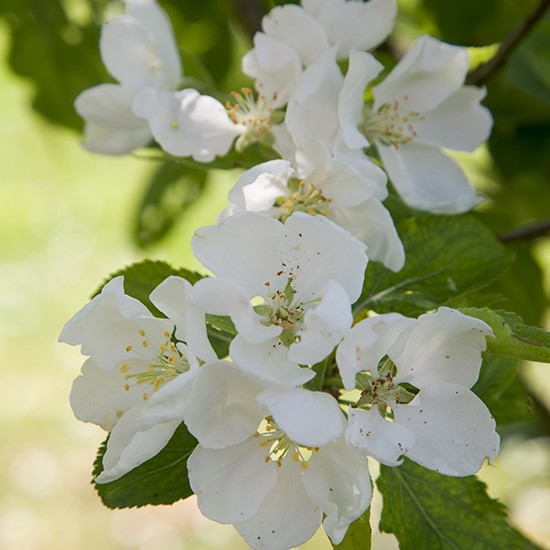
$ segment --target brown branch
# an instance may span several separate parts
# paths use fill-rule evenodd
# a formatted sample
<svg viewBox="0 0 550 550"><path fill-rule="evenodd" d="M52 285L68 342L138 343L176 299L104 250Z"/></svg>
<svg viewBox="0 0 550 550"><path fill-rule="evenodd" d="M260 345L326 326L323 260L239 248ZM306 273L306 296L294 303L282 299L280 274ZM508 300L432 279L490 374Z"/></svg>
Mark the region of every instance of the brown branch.
<svg viewBox="0 0 550 550"><path fill-rule="evenodd" d="M546 10L550 7L550 0L541 0L535 8L528 16L521 25L510 32L503 40L500 47L494 57L484 64L480 66L468 76L466 83L472 85L480 86L498 70L504 65L508 58L544 14Z"/></svg>
<svg viewBox="0 0 550 550"><path fill-rule="evenodd" d="M521 240L529 240L550 234L550 220L543 220L541 221L530 224L511 230L498 236L498 238L501 242L506 243Z"/></svg>

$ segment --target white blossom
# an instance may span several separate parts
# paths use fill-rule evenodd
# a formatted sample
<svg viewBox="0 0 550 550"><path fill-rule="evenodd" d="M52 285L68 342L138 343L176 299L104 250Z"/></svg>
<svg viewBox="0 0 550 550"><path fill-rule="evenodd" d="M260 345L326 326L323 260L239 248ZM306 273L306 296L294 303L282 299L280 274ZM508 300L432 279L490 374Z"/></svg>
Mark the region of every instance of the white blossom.
<svg viewBox="0 0 550 550"><path fill-rule="evenodd" d="M494 460L499 450L499 437L495 430L495 422L486 406L470 389L478 378L487 336L492 334L490 327L480 320L466 316L455 310L442 307L436 312L420 316L417 320L406 318L398 314L382 315L366 319L354 326L337 349L337 361L346 389L354 389L356 380L362 393L356 407L349 408L349 425L346 431L346 439L354 447L388 465L395 466L401 463L403 455L425 467L449 476L468 476L478 471L485 459Z"/></svg>
<svg viewBox="0 0 550 550"><path fill-rule="evenodd" d="M238 212L247 211L263 212L284 222L293 212L301 211L311 215L324 215L348 231L355 237L367 244L369 259L381 261L388 267L396 271L402 268L404 261L404 251L390 214L379 200L385 198L385 174L371 162L365 161L356 168L348 159L342 160L330 154L322 144L312 142L307 152L297 151L294 166L287 160L274 160L258 165L244 173L229 193L230 206L222 213L222 217Z"/></svg>
<svg viewBox="0 0 550 550"><path fill-rule="evenodd" d="M178 277L170 277L155 289L151 296L152 302L173 319L155 318L141 302L124 293L123 277L116 277L110 281L96 297L67 322L60 336L60 341L74 345L81 345L82 353L89 356L83 367L81 375L73 383L70 400L75 416L82 421L92 422L111 432L103 460L104 471L95 480L103 484L118 478L158 453L167 443L182 420L180 408L177 413L146 426L139 420L146 412L157 392L177 382L181 403L189 395L200 362L216 360L216 356L207 339L204 317L187 299L192 287L188 282Z"/></svg>
<svg viewBox="0 0 550 550"><path fill-rule="evenodd" d="M220 363L203 367L192 398L198 423L190 422L200 443L188 460L189 480L203 514L220 523L232 523L252 548L278 550L294 547L308 540L317 530L325 513L324 528L336 544L342 540L350 523L364 512L370 503L371 487L366 459L346 444L342 436L345 420L336 400L328 394L280 385L262 384L250 380L245 391L232 391L240 387L246 374L236 365Z"/></svg>
<svg viewBox="0 0 550 550"><path fill-rule="evenodd" d="M174 90L181 80L182 73L178 50L171 25L165 13L154 0L125 0L126 14L115 17L103 25L100 41L101 57L108 71L120 83L99 85L84 91L75 99L75 109L85 120L85 148L91 151L104 154L124 154L148 143L152 137L148 123L133 113L132 104L135 95L141 88L150 87L160 91Z"/></svg>
<svg viewBox="0 0 550 550"><path fill-rule="evenodd" d="M268 98L274 98L278 106L285 105L292 94L303 69L313 63L328 50L333 49L340 60L348 56L351 49L372 49L382 42L391 31L396 13L396 5L394 0L372 0L365 2L358 0L312 0L302 2L304 6L292 5L276 6L262 20L262 31L254 35L254 48L245 55L242 62L242 68L244 73L254 78L258 91Z"/></svg>
<svg viewBox="0 0 550 550"><path fill-rule="evenodd" d="M338 108L342 134L347 147L354 148L375 145L385 168L397 190L406 202L415 208L449 214L467 211L483 199L472 190L459 166L443 152L442 148L466 151L473 151L488 137L492 123L490 113L479 103L485 95L485 89L463 85L469 66L467 49L446 44L424 35L415 41L397 65L383 81L372 88L373 105L364 105L363 96L366 85L378 76L383 66L366 52L352 51L350 57L350 64L340 96Z"/></svg>
<svg viewBox="0 0 550 550"><path fill-rule="evenodd" d="M218 225L197 229L191 242L196 257L217 276L201 280L195 286L195 304L208 313L230 316L239 332L230 345L230 356L244 368L260 377L296 385L304 383L313 376L313 371L295 366L313 364L325 358L340 341L352 322L351 305L360 295L367 260L364 244L351 237L348 233L322 216L311 216L298 212L289 217L284 224L263 214L245 212L229 217Z"/></svg>

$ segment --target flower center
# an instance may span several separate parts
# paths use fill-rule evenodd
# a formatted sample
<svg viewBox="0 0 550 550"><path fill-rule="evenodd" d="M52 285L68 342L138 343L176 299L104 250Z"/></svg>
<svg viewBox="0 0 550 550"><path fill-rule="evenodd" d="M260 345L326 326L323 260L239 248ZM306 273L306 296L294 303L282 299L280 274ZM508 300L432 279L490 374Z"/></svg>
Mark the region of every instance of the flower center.
<svg viewBox="0 0 550 550"><path fill-rule="evenodd" d="M387 145L393 146L397 148L410 142L417 136L413 123L419 120L424 120L424 116L417 111L411 110L407 110L403 108L408 100L408 96L404 96L402 104L397 99L391 103L384 103L375 111L369 106L365 104L363 122L360 129L370 141L377 140Z"/></svg>
<svg viewBox="0 0 550 550"><path fill-rule="evenodd" d="M293 275L288 280L284 290L268 291L263 303L254 306L254 311L264 319L260 322L265 326L270 326L274 325L282 328L282 332L279 336L281 343L287 347L295 343L300 341L299 331L301 330L305 314L304 306L320 301L321 297L307 302L294 302L296 290L292 287ZM270 288L270 282L265 282L266 287ZM277 274L279 276L283 274L282 271Z"/></svg>
<svg viewBox="0 0 550 550"><path fill-rule="evenodd" d="M290 195L279 197L275 202L275 206L282 208L283 212L280 219L283 222L295 212L303 212L311 215L315 215L319 214L327 216L330 210L331 199L324 196L322 190L316 187L311 183L306 184L303 180L298 180L294 178L289 179L289 184Z"/></svg>
<svg viewBox="0 0 550 550"><path fill-rule="evenodd" d="M238 139L236 143L236 149L240 152L250 145L254 143L262 142L272 146L274 139L271 130L275 115L271 100L266 99L262 94L255 98L252 90L248 88L242 88L241 93L233 92L230 94L235 101L235 103L226 102L226 107L230 118L234 124L245 127L244 131Z"/></svg>
<svg viewBox="0 0 550 550"><path fill-rule="evenodd" d="M259 445L267 449L267 453L264 460L266 464L272 461L277 463L278 467L281 467L284 459L288 456L293 461L299 464L302 469L306 471L310 459L313 453L319 451L319 447L308 447L300 445L290 440L285 432L281 430L272 418L268 416L261 424L254 436L259 439Z"/></svg>
<svg viewBox="0 0 550 550"><path fill-rule="evenodd" d="M392 415L391 406L397 404L405 404L410 402L415 397L415 393L394 382L394 378L396 374L396 368L393 362L388 357L380 368L376 377L369 371L360 372L357 376L357 381L358 385L361 390L361 395L355 406L356 408L371 409L374 405L378 407L380 414L384 417Z"/></svg>
<svg viewBox="0 0 550 550"><path fill-rule="evenodd" d="M134 382L136 385L143 384L147 384L151 386L151 393L144 392L142 398L146 401L150 394L156 392L163 384L176 376L189 370L189 363L178 349L176 345L172 340L170 333L167 330L164 334L166 341L160 345L158 357L154 360L147 358L148 365L146 370L136 370L134 366L131 367L129 363L123 363L119 369L124 375L126 382L123 388L128 392L131 386L130 382ZM147 348L151 345L144 330L140 329L137 333L143 338L142 343L143 348ZM124 349L128 352L132 351L132 346L129 345Z"/></svg>

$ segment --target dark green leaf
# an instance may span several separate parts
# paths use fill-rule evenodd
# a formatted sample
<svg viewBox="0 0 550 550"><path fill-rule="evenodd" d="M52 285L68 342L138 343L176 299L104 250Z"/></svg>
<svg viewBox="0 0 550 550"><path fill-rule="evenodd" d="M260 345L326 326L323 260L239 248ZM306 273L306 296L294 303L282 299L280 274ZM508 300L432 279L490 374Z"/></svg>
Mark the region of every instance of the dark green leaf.
<svg viewBox="0 0 550 550"><path fill-rule="evenodd" d="M488 349L494 353L520 359L550 363L550 333L542 329L525 325L521 317L513 313L492 310L488 308L462 308L461 310L464 314L481 319L491 326L495 335L488 338Z"/></svg>
<svg viewBox="0 0 550 550"><path fill-rule="evenodd" d="M204 189L207 181L207 171L200 167L172 162L165 162L157 170L149 183L145 194L139 207L135 225L134 237L139 246L146 246L154 243L161 239L173 226L176 221L185 213L186 209L196 201Z"/></svg>
<svg viewBox="0 0 550 550"><path fill-rule="evenodd" d="M351 523L344 538L341 543L337 545L333 545L333 547L339 550L367 550L371 548L371 538L372 532L370 524L370 506L363 516Z"/></svg>
<svg viewBox="0 0 550 550"><path fill-rule="evenodd" d="M518 375L518 360L510 357L497 356L485 352L479 378L471 390L478 395L487 406L496 420L498 427L513 423L525 421L532 418L532 413L529 395L526 388Z"/></svg>
<svg viewBox="0 0 550 550"><path fill-rule="evenodd" d="M229 352L229 345L237 333L237 332L233 323L229 317L209 314L207 314L206 318L208 333L208 337L218 357L222 359L228 356Z"/></svg>
<svg viewBox="0 0 550 550"><path fill-rule="evenodd" d="M182 423L178 428L169 442L157 455L115 481L104 484L94 483L95 488L104 504L109 508L124 508L139 507L147 505L171 504L177 501L188 497L193 494L188 482L187 463L188 458L198 443ZM103 471L102 460L106 447L106 441L100 448L94 465L93 474L94 478Z"/></svg>
<svg viewBox="0 0 550 550"><path fill-rule="evenodd" d="M377 485L383 495L384 503L380 525L381 531L393 533L398 538L401 550L492 550L496 549L517 550L528 550L538 548L509 525L506 520L506 511L503 505L487 495L484 484L472 476L464 478L450 478L424 468L406 460L403 465L397 468L382 466Z"/></svg>
<svg viewBox="0 0 550 550"><path fill-rule="evenodd" d="M176 269L164 262L158 261L144 260L144 261L130 265L110 275L93 296L99 294L106 283L117 276L124 276L124 287L127 294L139 300L148 307L151 312L157 316L163 316L153 305L150 301L149 296L153 289L168 277L173 275L181 277L193 284L204 277L198 273L189 271L185 269Z"/></svg>
<svg viewBox="0 0 550 550"><path fill-rule="evenodd" d="M405 315L414 316L475 292L497 279L510 264L510 258L502 246L485 226L469 215L451 217L427 216L405 220L398 224L398 230L404 245L407 259L404 268L398 273L391 272L378 263L371 262L367 269L363 292L355 307L356 313L365 307L380 313L397 311Z"/></svg>

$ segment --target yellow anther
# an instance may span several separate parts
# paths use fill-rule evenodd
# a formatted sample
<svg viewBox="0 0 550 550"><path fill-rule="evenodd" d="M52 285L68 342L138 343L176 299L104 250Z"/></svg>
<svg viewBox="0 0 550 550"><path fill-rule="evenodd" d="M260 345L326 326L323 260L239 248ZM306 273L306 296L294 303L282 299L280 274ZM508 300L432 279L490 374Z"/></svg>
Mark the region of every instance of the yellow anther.
<svg viewBox="0 0 550 550"><path fill-rule="evenodd" d="M300 465L302 469L303 470L307 470L309 465L307 462L302 461L300 464Z"/></svg>
<svg viewBox="0 0 550 550"><path fill-rule="evenodd" d="M148 395L147 393L143 393L142 397L144 401L147 401L148 399Z"/></svg>
<svg viewBox="0 0 550 550"><path fill-rule="evenodd" d="M127 345L129 346L126 346L125 350L126 352L130 352L132 350L132 346L131 345Z"/></svg>
<svg viewBox="0 0 550 550"><path fill-rule="evenodd" d="M145 336L145 331L141 329L139 330L138 331L139 335L143 337Z"/></svg>
<svg viewBox="0 0 550 550"><path fill-rule="evenodd" d="M142 346L145 348L147 348L149 344L147 344L149 343L145 340L142 341Z"/></svg>
<svg viewBox="0 0 550 550"><path fill-rule="evenodd" d="M127 363L123 363L120 367L120 372L123 373L127 372L129 369L129 365Z"/></svg>
<svg viewBox="0 0 550 550"><path fill-rule="evenodd" d="M170 338L170 333L168 331L164 331L164 335L166 338Z"/></svg>
<svg viewBox="0 0 550 550"><path fill-rule="evenodd" d="M129 391L130 389L130 385L126 383L124 386L125 391Z"/></svg>
<svg viewBox="0 0 550 550"><path fill-rule="evenodd" d="M300 460L300 456L298 452L293 452L291 456L292 460L296 462L298 462Z"/></svg>

